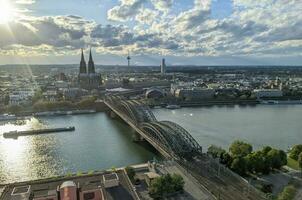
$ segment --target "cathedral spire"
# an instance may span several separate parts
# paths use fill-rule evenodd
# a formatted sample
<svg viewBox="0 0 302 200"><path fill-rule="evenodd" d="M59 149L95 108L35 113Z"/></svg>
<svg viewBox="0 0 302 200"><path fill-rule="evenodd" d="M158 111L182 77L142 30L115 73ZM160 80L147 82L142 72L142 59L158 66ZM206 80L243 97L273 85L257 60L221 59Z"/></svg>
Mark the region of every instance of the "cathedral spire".
<svg viewBox="0 0 302 200"><path fill-rule="evenodd" d="M88 65L88 73L90 74L94 74L95 73L95 69L94 62L92 56L91 49L90 47L90 51Z"/></svg>
<svg viewBox="0 0 302 200"><path fill-rule="evenodd" d="M86 64L84 56L83 49L81 49L81 54L80 69L80 74L83 74L87 73Z"/></svg>

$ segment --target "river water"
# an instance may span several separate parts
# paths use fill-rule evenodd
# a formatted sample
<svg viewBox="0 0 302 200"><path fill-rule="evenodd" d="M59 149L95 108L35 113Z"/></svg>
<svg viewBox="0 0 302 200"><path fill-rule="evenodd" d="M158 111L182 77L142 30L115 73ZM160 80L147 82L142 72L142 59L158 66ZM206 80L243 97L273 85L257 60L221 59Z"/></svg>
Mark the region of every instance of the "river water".
<svg viewBox="0 0 302 200"><path fill-rule="evenodd" d="M131 164L145 162L159 156L152 148L145 148L149 146L132 142L132 130L123 122L109 118L105 113L96 113L98 114L33 118L15 123L8 122L0 124L0 183L29 180L54 176L71 172L105 169L113 167L125 166ZM302 105L259 105L251 107L220 107L184 108L175 110L159 109L153 110L158 120L169 120L178 123L191 133L204 149L213 144L227 148L230 143L236 139L240 139L252 143L255 148L259 148L264 145L269 145L286 150L290 146L302 142ZM77 129L73 132L68 132L34 136L20 137L16 140L2 138L1 133L14 130L26 130L34 128L57 127L64 127L73 125Z"/></svg>

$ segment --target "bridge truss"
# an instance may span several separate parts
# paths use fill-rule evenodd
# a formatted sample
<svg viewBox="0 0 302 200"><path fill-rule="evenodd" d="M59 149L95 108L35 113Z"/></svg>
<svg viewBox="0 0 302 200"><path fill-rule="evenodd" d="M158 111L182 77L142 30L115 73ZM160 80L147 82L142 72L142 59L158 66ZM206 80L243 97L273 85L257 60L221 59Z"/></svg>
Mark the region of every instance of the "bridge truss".
<svg viewBox="0 0 302 200"><path fill-rule="evenodd" d="M120 112L127 116L132 123L136 125L139 129L143 131L145 136L147 136L149 141L151 140L171 155L174 159L187 159L189 160L195 156L202 154L202 148L190 134L183 128L177 124L173 122L167 121L158 121L149 107L137 100L126 100L119 97L115 97L111 96L106 98L106 101L112 106Z"/></svg>

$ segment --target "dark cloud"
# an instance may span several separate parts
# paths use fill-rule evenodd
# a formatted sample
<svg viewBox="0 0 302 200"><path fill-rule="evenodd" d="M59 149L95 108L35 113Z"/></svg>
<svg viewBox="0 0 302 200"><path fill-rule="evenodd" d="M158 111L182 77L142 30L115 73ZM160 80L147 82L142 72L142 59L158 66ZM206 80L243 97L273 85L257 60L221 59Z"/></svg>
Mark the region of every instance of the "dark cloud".
<svg viewBox="0 0 302 200"><path fill-rule="evenodd" d="M70 16L66 17L61 16L59 17L46 17L31 19L24 20L17 22L13 22L8 25L0 25L0 33L1 31L0 40L0 47L3 47L7 45L14 45L35 46L44 44L49 45L56 47L60 47L69 46L76 48L84 45L83 37L87 34L83 28L78 29L75 25L70 19ZM77 25L82 25L83 22L80 21ZM75 19L77 18L71 17Z"/></svg>

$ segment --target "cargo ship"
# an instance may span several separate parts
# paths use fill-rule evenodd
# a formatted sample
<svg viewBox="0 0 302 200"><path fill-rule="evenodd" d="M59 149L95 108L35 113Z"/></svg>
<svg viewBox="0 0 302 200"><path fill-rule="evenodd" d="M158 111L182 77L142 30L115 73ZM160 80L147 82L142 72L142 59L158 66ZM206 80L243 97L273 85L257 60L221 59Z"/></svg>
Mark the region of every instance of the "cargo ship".
<svg viewBox="0 0 302 200"><path fill-rule="evenodd" d="M75 127L73 126L69 127L57 128L39 129L35 130L19 131L12 131L3 133L3 137L6 138L18 138L20 136L37 135L41 134L45 134L59 132L74 131L75 129Z"/></svg>

